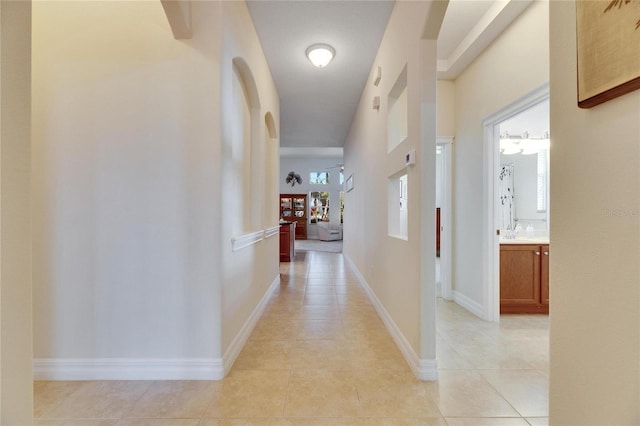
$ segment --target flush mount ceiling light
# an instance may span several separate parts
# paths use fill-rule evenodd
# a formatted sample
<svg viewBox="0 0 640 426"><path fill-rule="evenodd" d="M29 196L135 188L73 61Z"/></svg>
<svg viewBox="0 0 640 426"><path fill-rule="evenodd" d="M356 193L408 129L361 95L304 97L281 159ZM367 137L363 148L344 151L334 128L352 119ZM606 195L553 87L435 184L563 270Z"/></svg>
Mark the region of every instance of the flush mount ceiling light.
<svg viewBox="0 0 640 426"><path fill-rule="evenodd" d="M321 68L325 67L333 58L335 55L335 51L330 45L324 44L315 44L306 49L306 55L315 67Z"/></svg>

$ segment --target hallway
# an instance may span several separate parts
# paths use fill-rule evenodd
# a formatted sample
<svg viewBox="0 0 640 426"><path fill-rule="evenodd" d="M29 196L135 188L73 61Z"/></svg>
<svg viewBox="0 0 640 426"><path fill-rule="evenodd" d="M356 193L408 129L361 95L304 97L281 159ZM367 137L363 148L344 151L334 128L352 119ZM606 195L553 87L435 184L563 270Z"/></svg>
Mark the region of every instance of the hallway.
<svg viewBox="0 0 640 426"><path fill-rule="evenodd" d="M413 375L341 254L299 252L294 263L281 263L281 283L228 377L219 382L185 381L35 382L35 424L51 426L118 425L177 426L252 425L541 425L546 424L548 367L548 317L514 316L505 318L500 325L483 322L451 302L438 300L440 382L420 382Z"/></svg>

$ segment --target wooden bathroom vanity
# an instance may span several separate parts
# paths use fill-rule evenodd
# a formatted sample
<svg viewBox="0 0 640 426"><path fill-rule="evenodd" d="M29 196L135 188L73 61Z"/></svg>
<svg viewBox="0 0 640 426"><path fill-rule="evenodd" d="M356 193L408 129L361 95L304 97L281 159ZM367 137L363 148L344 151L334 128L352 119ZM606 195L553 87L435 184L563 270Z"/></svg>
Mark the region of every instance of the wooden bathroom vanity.
<svg viewBox="0 0 640 426"><path fill-rule="evenodd" d="M501 243L500 248L500 313L549 314L549 243L519 242L515 239L513 242Z"/></svg>

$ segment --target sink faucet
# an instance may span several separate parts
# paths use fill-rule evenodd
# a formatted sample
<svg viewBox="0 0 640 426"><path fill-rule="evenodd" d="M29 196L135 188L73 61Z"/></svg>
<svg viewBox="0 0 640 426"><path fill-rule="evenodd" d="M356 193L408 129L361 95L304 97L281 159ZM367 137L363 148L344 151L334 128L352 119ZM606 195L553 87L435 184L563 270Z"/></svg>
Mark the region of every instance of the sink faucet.
<svg viewBox="0 0 640 426"><path fill-rule="evenodd" d="M504 235L504 239L511 240L511 239L515 239L515 232L511 229L510 225L505 231Z"/></svg>
<svg viewBox="0 0 640 426"><path fill-rule="evenodd" d="M508 226L504 234L504 239L506 239L511 240L516 239L517 234L522 230L522 226L518 223L515 227L515 229L511 229L511 226Z"/></svg>

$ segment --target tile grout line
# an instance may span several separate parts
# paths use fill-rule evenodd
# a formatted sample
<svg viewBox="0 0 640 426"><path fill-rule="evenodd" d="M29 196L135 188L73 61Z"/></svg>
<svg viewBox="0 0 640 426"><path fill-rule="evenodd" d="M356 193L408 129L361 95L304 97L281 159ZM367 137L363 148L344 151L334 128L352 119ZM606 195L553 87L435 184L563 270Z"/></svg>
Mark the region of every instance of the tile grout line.
<svg viewBox="0 0 640 426"><path fill-rule="evenodd" d="M132 418L127 416L133 411L133 410L139 401L141 401L146 394L151 391L152 385L153 384L157 384L158 381L153 380L155 381L150 381L147 383L147 387L145 391L141 393L141 394L131 405L129 409L127 412L122 414L122 417L118 418L121 420L130 418Z"/></svg>
<svg viewBox="0 0 640 426"><path fill-rule="evenodd" d="M289 368L288 372L287 389L285 395L284 402L283 400L282 415L282 419L286 418L285 416L288 402L288 398L290 393L292 377L292 371L290 367Z"/></svg>
<svg viewBox="0 0 640 426"><path fill-rule="evenodd" d="M485 382L492 388L493 388L498 395L502 398L503 398L506 403L526 422L528 423L522 413L518 410L516 408L506 397L506 396L501 393L487 378L478 371L476 371L477 373L482 379Z"/></svg>
<svg viewBox="0 0 640 426"><path fill-rule="evenodd" d="M291 389L291 385L293 372L290 365L288 367L288 373L287 388L286 390L282 408L282 424L284 421L287 409L288 401ZM299 310L297 318L298 326L295 337L294 342L297 342L301 326L302 316L302 306L304 306L304 298L307 293L308 278L305 275L304 281L304 285L302 302Z"/></svg>

